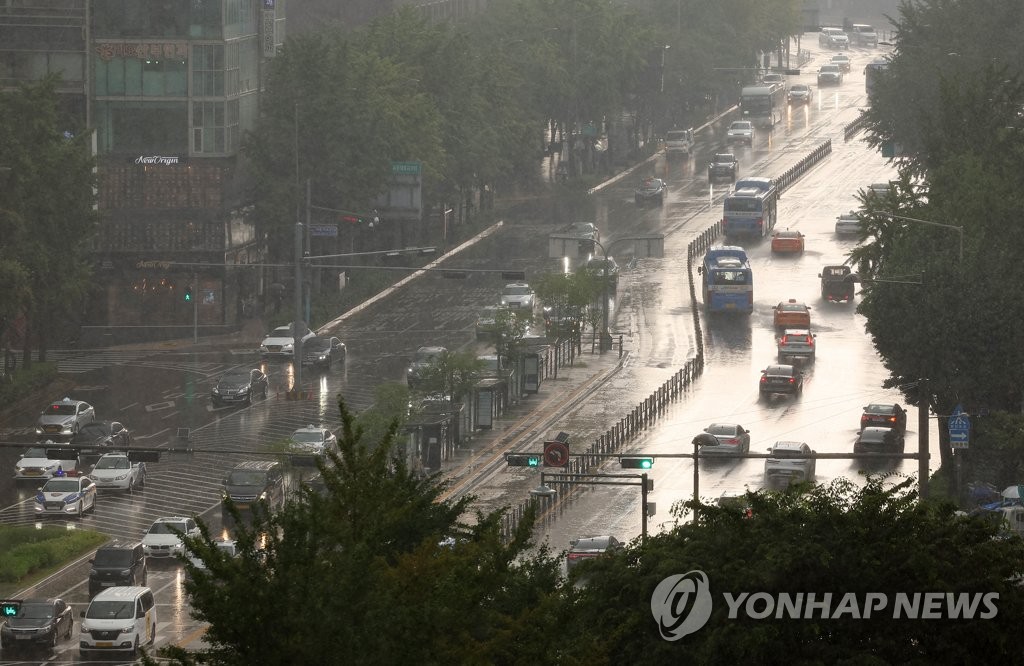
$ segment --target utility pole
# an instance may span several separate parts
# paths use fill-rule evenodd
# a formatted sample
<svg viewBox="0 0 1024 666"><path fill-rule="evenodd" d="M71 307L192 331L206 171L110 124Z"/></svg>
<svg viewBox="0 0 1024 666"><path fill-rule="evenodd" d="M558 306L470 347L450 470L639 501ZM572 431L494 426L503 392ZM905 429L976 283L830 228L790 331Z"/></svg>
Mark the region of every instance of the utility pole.
<svg viewBox="0 0 1024 666"><path fill-rule="evenodd" d="M311 179L306 178L306 198L305 221L305 237L304 256L311 255ZM311 322L311 294L319 272L312 270L309 271L309 278L311 282L310 288L305 291L305 322Z"/></svg>
<svg viewBox="0 0 1024 666"><path fill-rule="evenodd" d="M301 389L302 377L302 338L305 332L305 327L302 316L303 294L302 271L304 226L301 221L297 221L295 227L295 278L293 336L293 353L294 379L293 390L297 392Z"/></svg>
<svg viewBox="0 0 1024 666"><path fill-rule="evenodd" d="M930 401L930 391L927 378L920 378L918 384L918 456L919 495L920 499L927 499L929 494L928 482L929 468L929 423Z"/></svg>
<svg viewBox="0 0 1024 666"><path fill-rule="evenodd" d="M193 315L193 338L194 344L198 343L198 313L199 289L198 276L197 272L193 272L193 291L192 295Z"/></svg>

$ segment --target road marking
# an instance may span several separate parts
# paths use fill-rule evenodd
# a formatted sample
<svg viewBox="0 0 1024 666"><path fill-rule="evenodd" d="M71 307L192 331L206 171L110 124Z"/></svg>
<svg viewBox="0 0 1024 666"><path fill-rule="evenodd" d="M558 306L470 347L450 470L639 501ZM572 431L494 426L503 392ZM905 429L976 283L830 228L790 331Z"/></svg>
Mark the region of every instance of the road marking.
<svg viewBox="0 0 1024 666"><path fill-rule="evenodd" d="M161 418L164 420L166 420L166 419L179 414L179 412L177 411L175 411Z"/></svg>
<svg viewBox="0 0 1024 666"><path fill-rule="evenodd" d="M170 428L165 428L157 432L147 435L133 437L137 440L142 440L152 438L157 436L170 430Z"/></svg>
<svg viewBox="0 0 1024 666"><path fill-rule="evenodd" d="M185 395L185 392L180 392L176 393L168 393L161 396L167 400L174 400Z"/></svg>
<svg viewBox="0 0 1024 666"><path fill-rule="evenodd" d="M119 411L124 411L139 404L138 402L134 402L121 408L120 409Z"/></svg>
<svg viewBox="0 0 1024 666"><path fill-rule="evenodd" d="M165 402L153 403L146 406L145 408L147 412L151 412L160 411L171 408L174 408L176 404L174 401L167 401Z"/></svg>
<svg viewBox="0 0 1024 666"><path fill-rule="evenodd" d="M197 628L197 629L181 638L175 645L182 648L186 648L192 642L201 638L208 631L209 627L208 625Z"/></svg>

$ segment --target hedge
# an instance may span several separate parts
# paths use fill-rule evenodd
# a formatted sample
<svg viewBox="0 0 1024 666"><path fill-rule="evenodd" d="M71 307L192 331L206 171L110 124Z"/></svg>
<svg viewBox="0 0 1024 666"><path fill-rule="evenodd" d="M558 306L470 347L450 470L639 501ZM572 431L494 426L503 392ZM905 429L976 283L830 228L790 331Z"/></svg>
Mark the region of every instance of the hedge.
<svg viewBox="0 0 1024 666"><path fill-rule="evenodd" d="M106 534L85 530L69 530L61 526L49 526L45 528L0 526L0 583L15 583L27 577L68 562L94 549L109 539Z"/></svg>

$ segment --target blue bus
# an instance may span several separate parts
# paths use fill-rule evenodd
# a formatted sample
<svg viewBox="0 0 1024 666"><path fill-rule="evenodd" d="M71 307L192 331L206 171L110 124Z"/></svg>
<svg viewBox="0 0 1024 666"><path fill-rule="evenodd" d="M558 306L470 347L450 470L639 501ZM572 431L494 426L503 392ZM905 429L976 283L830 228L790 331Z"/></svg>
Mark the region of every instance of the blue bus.
<svg viewBox="0 0 1024 666"><path fill-rule="evenodd" d="M781 83L764 83L759 85L748 86L741 88L740 101L741 115L742 119L752 121L756 126L771 128L783 118L787 106L785 86Z"/></svg>
<svg viewBox="0 0 1024 666"><path fill-rule="evenodd" d="M753 276L749 261L743 248L736 246L720 246L708 250L698 271L702 276L702 292L705 309L710 312L734 312L753 313Z"/></svg>
<svg viewBox="0 0 1024 666"><path fill-rule="evenodd" d="M736 182L736 189L723 200L723 232L729 239L746 238L763 238L769 236L777 221L777 205L779 194L773 180L768 178L746 178Z"/></svg>

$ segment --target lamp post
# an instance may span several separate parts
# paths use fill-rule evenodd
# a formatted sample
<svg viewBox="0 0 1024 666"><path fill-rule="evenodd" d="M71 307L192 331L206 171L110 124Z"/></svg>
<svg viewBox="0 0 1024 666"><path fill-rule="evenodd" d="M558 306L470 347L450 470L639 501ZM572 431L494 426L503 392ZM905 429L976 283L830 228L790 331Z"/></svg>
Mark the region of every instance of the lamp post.
<svg viewBox="0 0 1024 666"><path fill-rule="evenodd" d="M883 215L893 219L918 223L927 225L956 230L959 234L959 247L958 262L961 268L963 259L963 241L964 237L963 230L963 226L940 223L932 221L897 215L890 212L882 212Z"/></svg>
<svg viewBox="0 0 1024 666"><path fill-rule="evenodd" d="M665 58L665 52L672 47L669 45L664 45L661 50L661 60L660 83L660 93L664 94L664 80Z"/></svg>

